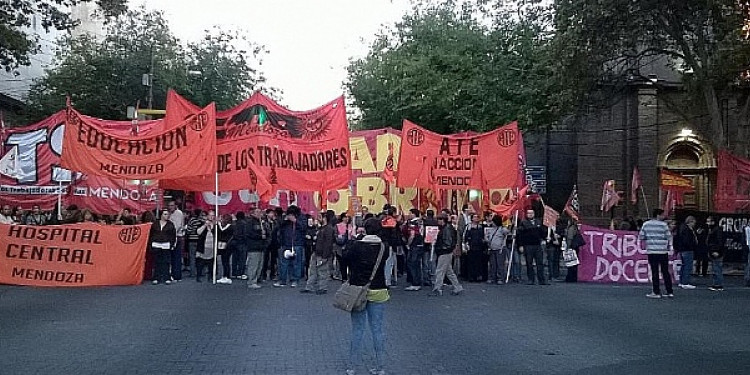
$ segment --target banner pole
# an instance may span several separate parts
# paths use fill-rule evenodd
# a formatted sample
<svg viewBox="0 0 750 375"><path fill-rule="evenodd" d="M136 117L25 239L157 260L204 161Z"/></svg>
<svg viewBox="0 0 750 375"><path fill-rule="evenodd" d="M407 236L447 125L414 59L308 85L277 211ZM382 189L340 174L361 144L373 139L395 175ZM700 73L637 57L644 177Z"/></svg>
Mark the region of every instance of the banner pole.
<svg viewBox="0 0 750 375"><path fill-rule="evenodd" d="M650 217L650 211L648 205L647 198L646 200L645 192L643 186L640 186L641 191L643 198L644 203L646 210L646 217Z"/></svg>
<svg viewBox="0 0 750 375"><path fill-rule="evenodd" d="M218 231L217 229L213 237L214 237L214 246L213 269L213 282L214 286L216 283L216 279L218 251ZM219 194L218 171L215 174L215 207L214 205L215 211L215 220L219 223L219 209L218 200ZM214 229L213 227L208 230Z"/></svg>
<svg viewBox="0 0 750 375"><path fill-rule="evenodd" d="M60 216L62 215L62 181L58 181L58 190L57 205L58 211L57 209L58 215L58 220L60 220Z"/></svg>
<svg viewBox="0 0 750 375"><path fill-rule="evenodd" d="M514 216L513 232L512 237L512 242L510 250L510 254L507 272L506 273L506 284L509 282L510 274L512 266L514 250L516 243L517 232L518 218L519 212L516 208Z"/></svg>

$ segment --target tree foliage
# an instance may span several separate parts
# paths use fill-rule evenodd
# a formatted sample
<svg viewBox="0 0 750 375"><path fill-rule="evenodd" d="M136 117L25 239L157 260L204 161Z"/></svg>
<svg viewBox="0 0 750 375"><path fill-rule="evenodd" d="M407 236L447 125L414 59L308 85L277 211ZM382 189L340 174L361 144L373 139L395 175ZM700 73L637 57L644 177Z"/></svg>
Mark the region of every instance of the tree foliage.
<svg viewBox="0 0 750 375"><path fill-rule="evenodd" d="M77 25L78 21L72 18L69 12L70 8L84 2L88 2L92 0L0 0L0 67L9 72L21 65L30 65L29 55L38 50L38 44L36 39L26 33L26 29L32 25L32 17L39 17L39 23L47 32L51 29L64 30L69 30ZM96 3L105 19L117 16L125 12L128 0L97 0Z"/></svg>
<svg viewBox="0 0 750 375"><path fill-rule="evenodd" d="M642 0L638 1L622 0L555 0L554 5L556 35L554 48L559 59L560 80L583 102L602 92L602 87L621 88L629 84L647 82L641 73L645 65L664 62L681 74L682 81L694 100L688 100L681 110L709 114L711 129L717 144L723 144L725 139L719 102L739 86L741 73L748 70L750 61L750 44L745 33L749 8L747 2L734 0Z"/></svg>
<svg viewBox="0 0 750 375"><path fill-rule="evenodd" d="M379 35L365 58L353 61L349 65L346 86L354 105L362 112L358 124L363 128L375 128L389 126L400 128L402 119L409 119L438 132L445 133L469 130L484 131L517 119L522 127L533 128L551 124L559 115L560 107L555 99L548 102L548 94L555 84L549 78L548 33L537 19L532 20L498 16L491 22L475 17L477 9L466 4L447 3L419 5L399 22Z"/></svg>
<svg viewBox="0 0 750 375"><path fill-rule="evenodd" d="M103 118L120 119L125 118L127 107L136 105L139 100L141 108L148 108L149 87L142 85L143 74L153 74L153 108L164 108L168 89L173 88L197 104L204 105L214 100L219 108L228 108L235 105L257 86L265 81L261 73L250 65L262 52L262 48L246 41L248 49L236 48L237 33L227 32L218 29L207 33L201 41L183 46L171 32L161 12L149 12L142 8L128 11L109 25L107 32L102 41L90 36L68 37L61 41L55 67L47 71L45 77L33 84L29 96L28 110L33 120L43 117L64 107L66 98L70 97L77 109L86 114Z"/></svg>

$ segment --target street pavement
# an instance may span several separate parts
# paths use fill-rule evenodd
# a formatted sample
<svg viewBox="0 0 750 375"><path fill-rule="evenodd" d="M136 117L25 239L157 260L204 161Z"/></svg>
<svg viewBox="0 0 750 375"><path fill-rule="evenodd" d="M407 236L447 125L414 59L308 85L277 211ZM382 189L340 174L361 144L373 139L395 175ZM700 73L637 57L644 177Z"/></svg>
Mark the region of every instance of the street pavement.
<svg viewBox="0 0 750 375"><path fill-rule="evenodd" d="M737 277L724 292L709 291L704 286L692 291L677 290L674 299L653 300L645 298L649 287L556 283L549 286L465 284L466 292L458 296L429 297L427 291L405 292L402 285L394 289L386 310L386 327L389 374L449 375L458 374L750 374L750 288L744 288ZM331 307L332 293L323 296L299 294L300 288L272 288L267 282L261 290L249 291L241 281L230 285L213 285L188 279L172 285L71 289L0 286L0 374L345 374L350 323L348 314ZM332 282L330 288L334 291L340 283ZM365 338L371 353L369 333ZM362 367L356 373L368 373Z"/></svg>

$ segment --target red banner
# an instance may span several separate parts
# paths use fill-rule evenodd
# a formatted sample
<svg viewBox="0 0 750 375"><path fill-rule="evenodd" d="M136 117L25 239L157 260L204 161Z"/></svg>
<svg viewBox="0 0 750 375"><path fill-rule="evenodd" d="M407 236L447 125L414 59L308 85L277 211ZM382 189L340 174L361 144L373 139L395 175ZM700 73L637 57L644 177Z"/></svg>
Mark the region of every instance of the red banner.
<svg viewBox="0 0 750 375"><path fill-rule="evenodd" d="M214 174L216 170L216 135L215 106L211 104L200 112L194 113L177 125L167 124L162 131L151 135L121 135L110 131L97 122L81 115L70 106L67 110L65 133L61 163L67 169L93 175L123 179L171 179Z"/></svg>
<svg viewBox="0 0 750 375"><path fill-rule="evenodd" d="M108 285L135 285L140 283L143 277L145 253L151 224L128 226L109 226L89 223L71 225L38 227L32 226L0 224L0 246L3 250L0 265L0 283L22 285L65 287L101 286Z"/></svg>
<svg viewBox="0 0 750 375"><path fill-rule="evenodd" d="M490 132L474 135L441 135L427 130L405 119L403 126L401 151L399 161L401 168L397 178L397 186L402 187L418 187L444 190L453 189L457 190L476 189L520 188L523 183L519 179L523 148L522 136L515 122Z"/></svg>
<svg viewBox="0 0 750 375"><path fill-rule="evenodd" d="M718 158L717 189L715 196L715 207L718 212L731 213L746 212L750 211L750 160L738 157L724 150L720 150Z"/></svg>
<svg viewBox="0 0 750 375"><path fill-rule="evenodd" d="M64 132L65 112L61 111L33 125L6 129L2 141L3 153L11 152L12 148L18 148L20 175L15 179L0 174L0 203L31 210L32 205L40 205L43 210L50 210L55 207L58 197L58 192L62 189L62 200L64 205L75 203L94 212L104 214L114 214L124 207L136 212L154 208L156 199L155 181L137 181L117 179L97 178L73 173L60 167ZM130 121L109 121L87 118L87 121L96 122L113 133L125 135L130 134L132 126ZM162 121L141 121L138 126L142 135L160 131L163 126ZM68 181L73 180L72 187Z"/></svg>
<svg viewBox="0 0 750 375"><path fill-rule="evenodd" d="M242 166L253 162L268 182L276 189L286 189L298 191L320 191L340 189L348 187L351 176L351 165L345 104L342 96L316 109L307 111L292 111L282 106L260 93L256 93L247 100L233 109L219 113L217 116L223 125L223 138L219 143L219 172L228 176L240 175L244 179L249 173ZM227 146L236 141L239 146Z"/></svg>

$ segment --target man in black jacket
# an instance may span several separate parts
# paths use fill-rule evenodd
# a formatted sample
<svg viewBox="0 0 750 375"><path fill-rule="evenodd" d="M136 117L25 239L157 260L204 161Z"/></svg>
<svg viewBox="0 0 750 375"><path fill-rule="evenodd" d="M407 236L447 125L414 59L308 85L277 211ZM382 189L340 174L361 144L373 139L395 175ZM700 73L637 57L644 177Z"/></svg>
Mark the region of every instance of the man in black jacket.
<svg viewBox="0 0 750 375"><path fill-rule="evenodd" d="M526 209L526 218L518 224L518 236L519 252L525 254L528 282L529 286L535 284L535 273L540 285L549 285L546 281L544 269L544 254L542 246L545 240L546 229L539 219L535 218L535 213L533 209ZM536 263L536 273L534 267L534 263Z"/></svg>
<svg viewBox="0 0 750 375"><path fill-rule="evenodd" d="M457 231L449 221L447 215L441 214L438 218L438 224L439 230L435 246L435 252L438 257L436 271L436 278L434 284L432 295L437 296L442 295L442 289L444 278L447 277L453 286L453 290L450 294L457 295L461 293L463 289L452 267L453 251L457 242Z"/></svg>
<svg viewBox="0 0 750 375"><path fill-rule="evenodd" d="M231 265L232 277L247 280L246 269L247 255L250 236L250 226L247 220L244 212L240 211L235 214L236 219L233 240Z"/></svg>
<svg viewBox="0 0 750 375"><path fill-rule="evenodd" d="M722 230L717 224L714 217L710 216L706 219L707 229L706 243L708 250L708 255L712 262L713 283L708 289L715 291L723 291L723 276L724 238Z"/></svg>
<svg viewBox="0 0 750 375"><path fill-rule="evenodd" d="M314 292L319 295L327 293L327 283L330 276L330 263L333 256L333 247L335 239L335 231L333 225L335 221L335 214L331 211L327 211L322 217L322 223L316 235L316 239L309 263L307 283L305 288L300 292L305 293L310 293Z"/></svg>
<svg viewBox="0 0 750 375"><path fill-rule="evenodd" d="M251 209L251 214L247 221L249 230L248 234L247 270L247 274L242 277L248 279L248 289L259 289L261 286L257 283L263 263L263 252L265 247L267 235L262 224L262 210L258 208Z"/></svg>
<svg viewBox="0 0 750 375"><path fill-rule="evenodd" d="M680 277L678 286L683 289L694 289L696 288L690 281L693 268L694 253L698 248L698 242L697 235L695 231L696 219L692 216L688 216L683 224L679 228L677 234L674 239L674 249L676 253L679 253L682 263L680 271Z"/></svg>

